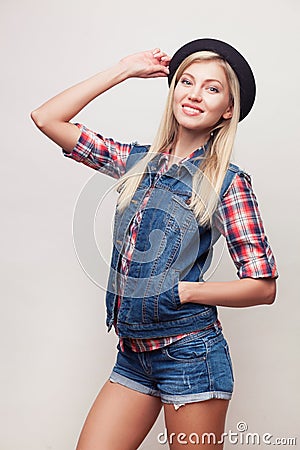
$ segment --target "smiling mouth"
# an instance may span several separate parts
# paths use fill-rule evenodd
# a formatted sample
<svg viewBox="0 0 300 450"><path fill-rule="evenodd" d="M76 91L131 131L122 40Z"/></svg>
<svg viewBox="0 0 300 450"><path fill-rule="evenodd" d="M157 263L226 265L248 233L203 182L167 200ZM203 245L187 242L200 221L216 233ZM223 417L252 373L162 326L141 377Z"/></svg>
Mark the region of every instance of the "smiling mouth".
<svg viewBox="0 0 300 450"><path fill-rule="evenodd" d="M199 115L204 112L203 111L203 110L186 105L182 105L182 108L185 113L189 115Z"/></svg>

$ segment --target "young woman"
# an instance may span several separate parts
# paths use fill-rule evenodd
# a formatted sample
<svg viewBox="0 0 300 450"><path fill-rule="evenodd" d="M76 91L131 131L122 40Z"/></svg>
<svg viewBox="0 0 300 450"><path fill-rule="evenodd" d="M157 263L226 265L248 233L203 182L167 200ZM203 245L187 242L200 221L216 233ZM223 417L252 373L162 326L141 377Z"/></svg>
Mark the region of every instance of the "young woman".
<svg viewBox="0 0 300 450"><path fill-rule="evenodd" d="M112 257L106 297L108 329L114 327L119 337L117 360L110 377L99 393L88 415L79 439L77 450L130 450L138 448L154 423L163 404L169 444L172 449L195 448L223 448L221 435L224 429L226 414L234 383L230 353L217 314L217 306L244 307L272 303L275 298L276 265L264 229L249 175L230 162L237 125L251 110L255 96L255 81L250 67L241 54L227 43L213 39L199 39L182 46L171 59L160 48L127 56L114 66L64 91L32 112L32 118L41 131L63 148L64 155L118 179L116 188L120 194L115 214ZM152 147L133 144L122 144L92 131L83 125L70 123L71 119L92 100L107 90L131 77L147 78L168 77L170 90L163 118ZM210 282L203 279L212 257L211 247L221 234L225 236L231 256L238 270L239 279L228 282Z"/></svg>

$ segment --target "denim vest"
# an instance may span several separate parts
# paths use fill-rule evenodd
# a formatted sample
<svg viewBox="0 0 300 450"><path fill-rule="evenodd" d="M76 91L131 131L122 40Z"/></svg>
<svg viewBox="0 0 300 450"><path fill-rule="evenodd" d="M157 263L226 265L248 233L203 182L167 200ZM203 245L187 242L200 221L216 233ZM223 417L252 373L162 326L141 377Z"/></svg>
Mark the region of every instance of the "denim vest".
<svg viewBox="0 0 300 450"><path fill-rule="evenodd" d="M125 285L120 309L116 318L117 292L121 276L118 269L127 230L154 179L161 154L157 155L148 163L146 173L129 204L121 213L116 206L114 221L113 246L106 298L107 320L108 332L116 319L119 337L146 338L166 337L201 329L213 323L217 318L217 306L192 303L181 304L178 292L178 281L200 282L210 265L212 257L212 246L221 235L216 228L205 228L199 225L192 210L189 205L192 192L192 178L201 163L201 159L194 159L202 155L205 150L200 147L191 158L179 165L174 164L160 177L150 195L140 224ZM127 160L126 172L139 160L144 157L150 147L134 145ZM220 198L224 196L234 177L241 170L231 163L223 182Z"/></svg>

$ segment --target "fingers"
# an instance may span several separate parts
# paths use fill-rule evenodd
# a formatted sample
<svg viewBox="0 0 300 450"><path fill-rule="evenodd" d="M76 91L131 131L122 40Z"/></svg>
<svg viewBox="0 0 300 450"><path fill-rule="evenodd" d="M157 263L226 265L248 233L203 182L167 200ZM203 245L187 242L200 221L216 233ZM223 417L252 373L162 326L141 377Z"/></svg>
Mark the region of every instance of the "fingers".
<svg viewBox="0 0 300 450"><path fill-rule="evenodd" d="M167 77L169 74L169 70L168 65L166 66L160 66L160 71L166 75Z"/></svg>
<svg viewBox="0 0 300 450"><path fill-rule="evenodd" d="M166 77L169 75L163 72L159 72L154 74L150 77L148 78L153 78Z"/></svg>
<svg viewBox="0 0 300 450"><path fill-rule="evenodd" d="M160 62L162 65L167 66L168 66L171 59L171 57L166 53L162 51L158 48L157 48L152 51L152 54L156 60Z"/></svg>
<svg viewBox="0 0 300 450"><path fill-rule="evenodd" d="M157 73L161 74L157 76L168 76L169 74L168 62L165 66L164 62L159 63L161 64L156 64L151 67L151 71L153 75Z"/></svg>
<svg viewBox="0 0 300 450"><path fill-rule="evenodd" d="M166 67L162 65L155 65L150 72L149 71L148 77L166 77L169 75L169 71L168 67Z"/></svg>
<svg viewBox="0 0 300 450"><path fill-rule="evenodd" d="M156 48L152 50L152 54L154 55L160 52L160 49L158 48Z"/></svg>

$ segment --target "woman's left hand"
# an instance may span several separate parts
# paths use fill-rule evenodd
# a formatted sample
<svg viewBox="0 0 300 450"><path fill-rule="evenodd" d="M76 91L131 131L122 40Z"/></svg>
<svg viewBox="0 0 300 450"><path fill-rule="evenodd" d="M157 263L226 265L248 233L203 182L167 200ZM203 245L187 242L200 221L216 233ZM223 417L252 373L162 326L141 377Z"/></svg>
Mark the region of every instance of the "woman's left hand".
<svg viewBox="0 0 300 450"><path fill-rule="evenodd" d="M181 304L182 304L189 301L188 298L188 293L189 289L188 289L191 285L192 284L191 282L183 281L179 281L178 286L178 292Z"/></svg>

